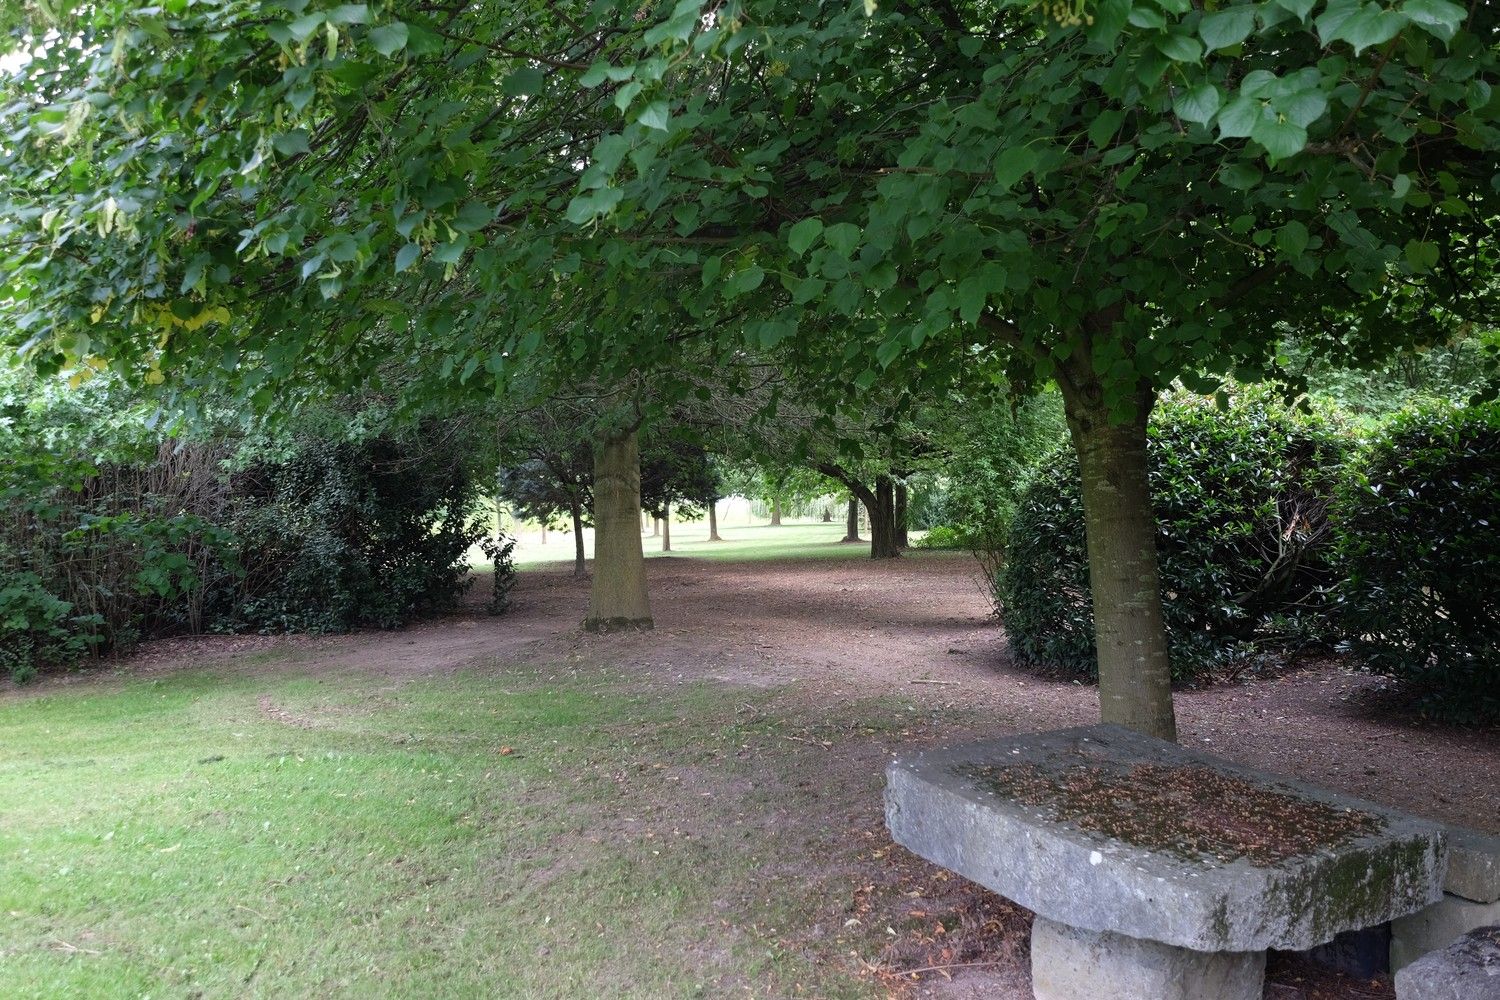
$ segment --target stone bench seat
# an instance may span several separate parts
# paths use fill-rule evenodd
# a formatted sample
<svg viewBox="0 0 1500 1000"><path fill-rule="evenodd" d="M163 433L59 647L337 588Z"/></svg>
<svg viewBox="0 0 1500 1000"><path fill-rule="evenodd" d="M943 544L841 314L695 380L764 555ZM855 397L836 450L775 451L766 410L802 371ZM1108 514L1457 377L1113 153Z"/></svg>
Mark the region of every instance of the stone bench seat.
<svg viewBox="0 0 1500 1000"><path fill-rule="evenodd" d="M886 815L892 837L912 851L1031 909L1039 918L1033 932L1033 978L1037 997L1260 997L1266 949L1306 950L1344 931L1377 925L1435 903L1442 895L1446 859L1443 828L1389 809L1260 772L1116 726L1095 726L988 741L903 755L887 768Z"/></svg>

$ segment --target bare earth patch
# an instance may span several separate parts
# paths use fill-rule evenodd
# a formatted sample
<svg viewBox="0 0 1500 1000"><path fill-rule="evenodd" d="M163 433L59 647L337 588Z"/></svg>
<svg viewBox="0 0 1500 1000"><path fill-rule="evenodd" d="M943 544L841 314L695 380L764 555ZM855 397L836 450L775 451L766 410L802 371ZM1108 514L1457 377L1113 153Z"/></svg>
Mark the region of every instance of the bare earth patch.
<svg viewBox="0 0 1500 1000"><path fill-rule="evenodd" d="M742 563L673 558L653 559L648 567L657 628L652 632L599 637L580 630L589 588L561 567L522 571L511 611L496 619L480 613L488 580L478 581L464 615L398 631L315 638L216 637L151 644L113 665L120 675L215 666L248 672L306 672L367 675L375 698L422 677L515 664L627 674L655 691L706 679L747 688L788 687L800 709L775 738L784 759L761 780L798 782L819 791L795 816L766 802L765 789L725 783L709 769L672 767L660 773L659 808L690 834L696 800L744 797L746 824L771 835L785 860L765 877L815 880L830 886L826 910L804 915L801 926L768 929L784 944L846 964L880 993L952 999L1029 996L1027 912L907 853L885 838L879 796L883 766L898 746L1058 728L1095 722L1099 705L1093 688L1025 673L1013 663L967 556L917 552L899 560L828 559ZM1433 818L1500 833L1500 733L1426 724L1370 709L1368 694L1379 683L1328 660L1277 678L1178 694L1180 741L1254 767L1288 775ZM1391 997L1388 984L1340 979L1285 959L1272 959L1266 995L1278 1000ZM901 732L866 733L850 718L852 704L884 696L910 712L914 725ZM847 831L847 850L828 853L810 831ZM724 900L725 913L704 915L735 935L740 901ZM295 727L318 721L292 716L267 699L260 710ZM96 675L92 682L71 678L42 684L110 683ZM554 872L543 863L533 877L545 882ZM885 944L871 953L872 930Z"/></svg>

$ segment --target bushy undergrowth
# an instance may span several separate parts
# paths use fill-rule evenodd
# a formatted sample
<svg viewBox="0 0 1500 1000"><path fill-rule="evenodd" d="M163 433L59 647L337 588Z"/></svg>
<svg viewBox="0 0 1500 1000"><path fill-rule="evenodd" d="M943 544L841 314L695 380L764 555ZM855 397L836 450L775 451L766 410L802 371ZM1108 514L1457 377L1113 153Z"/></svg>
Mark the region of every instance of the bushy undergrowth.
<svg viewBox="0 0 1500 1000"><path fill-rule="evenodd" d="M1333 515L1344 577L1338 605L1352 648L1371 670L1394 677L1415 692L1429 713L1459 722L1500 722L1500 402L1461 409L1438 405L1396 416L1360 456L1336 499Z"/></svg>
<svg viewBox="0 0 1500 1000"><path fill-rule="evenodd" d="M1284 647L1328 640L1326 605L1335 576L1325 511L1348 443L1321 419L1298 415L1267 399L1254 397L1223 412L1211 403L1191 398L1162 404L1150 432L1151 481L1159 529L1158 542L1165 615L1175 678L1182 682L1269 646ZM1083 514L1076 460L1070 449L1058 449L1036 470L1021 496L1011 525L1007 558L995 579L997 600L1017 656L1028 663L1097 675Z"/></svg>
<svg viewBox="0 0 1500 1000"><path fill-rule="evenodd" d="M397 627L417 616L451 609L466 587L466 551L484 535L477 513L481 495L460 443L414 435L380 437L360 442L302 439L286 458L254 458L229 477L231 496L229 523L240 545L245 574L217 609L217 627L261 631L340 632L360 626Z"/></svg>
<svg viewBox="0 0 1500 1000"><path fill-rule="evenodd" d="M86 656L127 647L141 637L210 631L330 631L369 625L388 627L453 606L466 584L466 551L482 534L477 508L481 498L470 451L460 435L406 432L331 436L326 427L269 442L226 433L165 440L144 408L107 377L70 389L0 372L0 673L25 681L42 669L69 666Z"/></svg>

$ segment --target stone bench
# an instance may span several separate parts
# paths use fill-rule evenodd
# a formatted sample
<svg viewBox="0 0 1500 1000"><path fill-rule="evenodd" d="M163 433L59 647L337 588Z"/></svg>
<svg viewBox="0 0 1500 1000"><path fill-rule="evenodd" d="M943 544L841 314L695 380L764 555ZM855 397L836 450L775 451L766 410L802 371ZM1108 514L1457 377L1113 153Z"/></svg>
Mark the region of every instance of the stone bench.
<svg viewBox="0 0 1500 1000"><path fill-rule="evenodd" d="M1396 972L1430 952L1444 948L1459 936L1477 928L1500 923L1500 837L1451 826L1448 830L1448 865L1442 898L1431 906L1392 922L1389 954L1391 971Z"/></svg>
<svg viewBox="0 0 1500 1000"><path fill-rule="evenodd" d="M1500 926L1491 926L1472 930L1440 951L1433 952L1407 966L1396 974L1395 985L1398 1000L1500 1000Z"/></svg>
<svg viewBox="0 0 1500 1000"><path fill-rule="evenodd" d="M1032 949L1033 987L1038 1000L1205 1000L1261 1000L1266 949L1303 950L1330 940L1342 931L1372 926L1427 907L1441 898L1446 853L1442 827L1377 806L1265 774L1115 726L1096 726L989 741L901 756L887 768L886 821L896 842L1036 912Z"/></svg>

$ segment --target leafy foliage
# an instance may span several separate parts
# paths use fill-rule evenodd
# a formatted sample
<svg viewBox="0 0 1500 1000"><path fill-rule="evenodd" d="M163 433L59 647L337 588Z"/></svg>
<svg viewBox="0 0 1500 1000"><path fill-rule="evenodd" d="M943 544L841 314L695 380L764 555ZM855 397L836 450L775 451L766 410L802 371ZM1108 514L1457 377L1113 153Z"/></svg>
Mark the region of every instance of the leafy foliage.
<svg viewBox="0 0 1500 1000"><path fill-rule="evenodd" d="M1066 431L1060 398L1054 393L1045 393L1020 401L1013 409L957 407L953 428L946 433L952 457L945 469L949 482L943 519L955 532L961 545L977 552L993 570L1002 565L1015 507L1030 470L1065 444Z"/></svg>
<svg viewBox="0 0 1500 1000"><path fill-rule="evenodd" d="M1267 398L1253 397L1236 402L1227 412L1201 400L1181 399L1162 405L1150 433L1151 480L1157 520L1164 605L1175 679L1185 681L1258 648L1327 640L1324 611L1335 573L1325 511L1348 444L1323 419L1294 415ZM1022 493L1012 528L1008 558L996 584L1006 628L1019 658L1036 664L1090 674L1094 671L1093 622L1083 518L1076 459L1061 449L1043 463Z"/></svg>
<svg viewBox="0 0 1500 1000"><path fill-rule="evenodd" d="M229 520L241 548L246 573L240 590L221 611L222 620L256 631L345 631L359 626L398 627L415 617L451 609L467 585L467 550L484 536L478 513L482 497L462 439L442 437L427 430L423 434L387 435L356 442L303 438L288 458L251 462L233 476L235 503Z"/></svg>
<svg viewBox="0 0 1500 1000"><path fill-rule="evenodd" d="M1420 695L1428 711L1458 722L1500 721L1500 536L1495 521L1500 490L1500 404L1490 403L1465 409L1438 405L1397 415L1361 457L1337 499L1333 516L1345 580L1339 590L1339 605L1353 649L1372 670L1395 677Z"/></svg>

